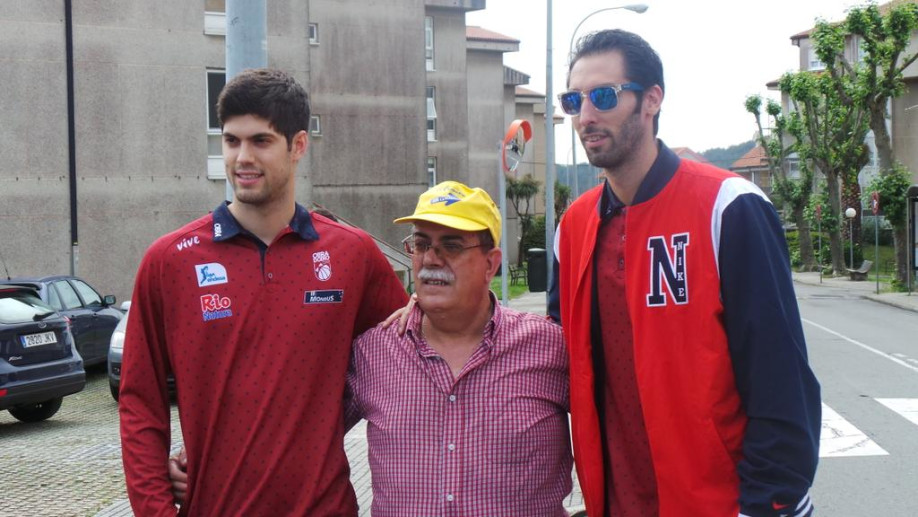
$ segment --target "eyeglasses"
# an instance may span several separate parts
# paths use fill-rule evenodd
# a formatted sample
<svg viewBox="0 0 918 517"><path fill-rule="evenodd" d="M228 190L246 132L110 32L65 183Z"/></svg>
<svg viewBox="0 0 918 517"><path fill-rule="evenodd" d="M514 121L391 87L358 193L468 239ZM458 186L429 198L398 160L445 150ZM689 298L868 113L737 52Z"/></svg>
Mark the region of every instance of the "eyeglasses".
<svg viewBox="0 0 918 517"><path fill-rule="evenodd" d="M643 91L644 87L637 83L631 82L620 85L611 84L597 87L585 92L575 90L564 92L558 95L559 100L563 111L567 114L572 116L580 114L584 98L589 97L590 101L597 110L602 111L607 111L616 107L618 102L618 95L622 90Z"/></svg>
<svg viewBox="0 0 918 517"><path fill-rule="evenodd" d="M452 259L456 258L466 250L484 246L480 243L472 246L463 246L459 241L452 241L442 242L437 245L433 245L429 240L421 239L412 235L407 237L402 241L406 253L412 255L422 255L426 254L428 250L433 249L436 255L442 258L448 259Z"/></svg>

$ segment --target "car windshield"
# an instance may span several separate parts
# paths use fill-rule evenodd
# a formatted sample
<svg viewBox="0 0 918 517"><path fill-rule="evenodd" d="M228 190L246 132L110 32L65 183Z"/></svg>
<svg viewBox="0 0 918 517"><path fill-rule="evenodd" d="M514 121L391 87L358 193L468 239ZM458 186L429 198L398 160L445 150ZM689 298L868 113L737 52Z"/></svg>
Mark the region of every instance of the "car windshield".
<svg viewBox="0 0 918 517"><path fill-rule="evenodd" d="M37 294L31 291L19 289L6 289L0 288L0 323L12 324L36 321L44 319L54 314L54 309L41 301Z"/></svg>

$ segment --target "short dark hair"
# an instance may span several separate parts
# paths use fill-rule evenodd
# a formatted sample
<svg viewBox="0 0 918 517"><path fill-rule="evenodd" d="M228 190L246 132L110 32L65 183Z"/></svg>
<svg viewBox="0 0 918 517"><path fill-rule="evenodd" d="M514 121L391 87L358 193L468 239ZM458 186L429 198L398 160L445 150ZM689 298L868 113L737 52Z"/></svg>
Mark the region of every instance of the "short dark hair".
<svg viewBox="0 0 918 517"><path fill-rule="evenodd" d="M586 35L579 40L570 61L568 73L568 82L570 77L570 72L575 64L580 58L613 51L620 52L624 59L626 69L625 74L630 81L638 83L646 89L655 85L665 92L662 62L659 56L649 43L636 34L619 29L613 29L594 32ZM654 118L654 135L657 134L659 122L659 111ZM637 92L639 101L643 100L643 92Z"/></svg>
<svg viewBox="0 0 918 517"><path fill-rule="evenodd" d="M490 251L491 249L495 248L496 244L490 230L483 230L476 232L479 237L480 248L484 252Z"/></svg>
<svg viewBox="0 0 918 517"><path fill-rule="evenodd" d="M234 116L255 115L268 121L272 128L286 137L289 148L295 135L300 131L309 131L310 111L308 95L292 76L281 70L265 68L243 70L225 85L217 100L217 113L222 128L226 121Z"/></svg>

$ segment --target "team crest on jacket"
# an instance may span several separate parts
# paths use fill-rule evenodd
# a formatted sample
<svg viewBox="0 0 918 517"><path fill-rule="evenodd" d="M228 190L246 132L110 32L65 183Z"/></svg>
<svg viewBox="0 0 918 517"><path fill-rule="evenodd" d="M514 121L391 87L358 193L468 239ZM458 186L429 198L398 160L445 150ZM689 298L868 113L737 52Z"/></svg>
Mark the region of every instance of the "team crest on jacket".
<svg viewBox="0 0 918 517"><path fill-rule="evenodd" d="M321 281L326 281L330 279L332 272L330 262L330 254L326 251L319 251L312 254L313 262L313 269L317 279Z"/></svg>
<svg viewBox="0 0 918 517"><path fill-rule="evenodd" d="M651 307L667 305L667 293L677 305L687 304L688 300L688 291L686 271L686 249L689 244L689 233L671 235L669 244L663 236L653 236L648 239L647 247L649 251L650 267L650 291L647 296L647 305ZM668 252L671 247L672 255ZM666 290L662 289L665 284Z"/></svg>

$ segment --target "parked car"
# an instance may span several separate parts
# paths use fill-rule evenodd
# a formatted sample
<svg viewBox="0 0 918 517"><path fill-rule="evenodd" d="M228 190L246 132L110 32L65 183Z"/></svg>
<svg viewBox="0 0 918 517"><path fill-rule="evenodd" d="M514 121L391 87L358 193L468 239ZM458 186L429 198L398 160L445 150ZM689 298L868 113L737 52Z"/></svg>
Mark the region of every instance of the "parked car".
<svg viewBox="0 0 918 517"><path fill-rule="evenodd" d="M123 319L120 321L112 335L109 348L108 359L108 373L111 395L117 402L119 398L122 360L123 357L125 336L128 320L130 314L129 310L131 302L127 301L122 303L122 309L126 313ZM170 373L167 378L167 382L170 393L174 394L175 390L175 385L174 376Z"/></svg>
<svg viewBox="0 0 918 517"><path fill-rule="evenodd" d="M8 281L0 281L0 288L5 284L16 284L32 287L37 291L42 301L70 320L71 333L77 350L87 366L102 363L106 361L111 336L118 323L123 317L123 312L114 307L116 300L114 295L102 296L86 282L76 277L68 276L48 276L37 278L21 278Z"/></svg>
<svg viewBox="0 0 918 517"><path fill-rule="evenodd" d="M47 419L54 415L61 406L63 397L81 391L85 385L85 373L81 357L74 347L68 320L40 299L36 290L30 286L7 284L0 286L0 410L8 410L13 417L24 422L35 422Z"/></svg>
<svg viewBox="0 0 918 517"><path fill-rule="evenodd" d="M129 311L130 302L124 302L121 307L128 311L116 327L111 337L108 355L107 366L111 396L117 401L119 397L122 358L125 333L128 320L130 314Z"/></svg>

